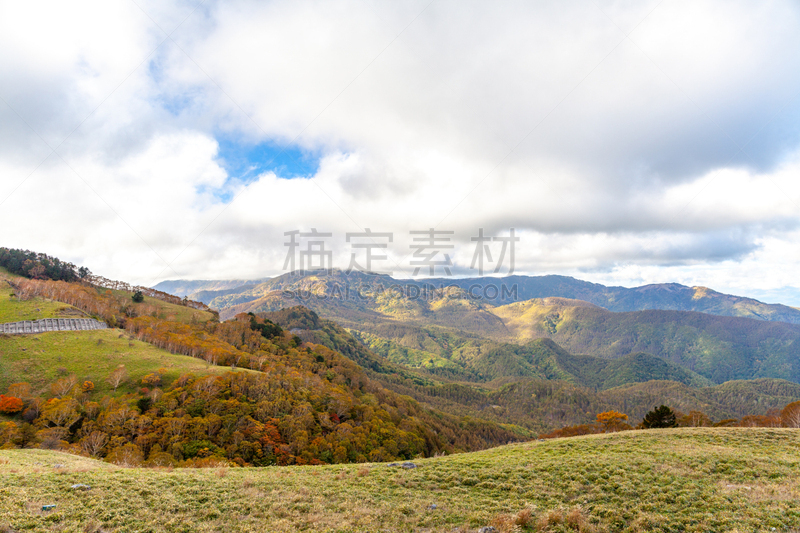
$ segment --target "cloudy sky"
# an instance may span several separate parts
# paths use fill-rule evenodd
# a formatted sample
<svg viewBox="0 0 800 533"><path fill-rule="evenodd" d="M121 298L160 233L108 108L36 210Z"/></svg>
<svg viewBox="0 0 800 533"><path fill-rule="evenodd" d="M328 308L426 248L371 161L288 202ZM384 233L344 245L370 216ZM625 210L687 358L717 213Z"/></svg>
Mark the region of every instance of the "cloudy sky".
<svg viewBox="0 0 800 533"><path fill-rule="evenodd" d="M300 248L285 247L289 231L331 233L321 241L337 266L346 268L354 251L362 264L366 251L353 243L386 243L388 259L371 265L400 277L413 275L413 230L448 231L453 275L470 275L479 229L487 236L517 235L514 267L517 273L555 273L624 286L673 281L799 305L800 205L800 8L796 2L670 1L466 2L462 0L221 2L127 0L91 2L1 2L0 19L0 246L38 250L87 266L97 274L150 286L164 279L252 278L282 274L288 250L305 250L315 239L299 238ZM368 229L393 236L347 241L346 235ZM487 241L494 264L498 261L503 241Z"/></svg>

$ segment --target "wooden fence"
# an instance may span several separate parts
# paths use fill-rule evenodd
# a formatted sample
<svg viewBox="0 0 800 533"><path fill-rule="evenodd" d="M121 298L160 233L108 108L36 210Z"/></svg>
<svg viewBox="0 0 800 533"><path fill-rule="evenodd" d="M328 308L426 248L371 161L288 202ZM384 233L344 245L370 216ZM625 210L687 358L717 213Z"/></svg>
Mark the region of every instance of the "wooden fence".
<svg viewBox="0 0 800 533"><path fill-rule="evenodd" d="M34 321L25 321L0 324L0 334L31 334L55 331L74 331L106 329L108 327L106 323L97 320L81 318L75 319L55 318L57 319L42 319Z"/></svg>

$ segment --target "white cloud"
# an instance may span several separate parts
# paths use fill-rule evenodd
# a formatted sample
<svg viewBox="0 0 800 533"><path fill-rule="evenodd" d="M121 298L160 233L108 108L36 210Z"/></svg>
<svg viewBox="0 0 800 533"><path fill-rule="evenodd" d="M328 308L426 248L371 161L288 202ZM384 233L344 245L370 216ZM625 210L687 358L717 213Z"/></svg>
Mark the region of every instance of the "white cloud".
<svg viewBox="0 0 800 533"><path fill-rule="evenodd" d="M470 239L480 226L496 234L514 226L522 233L516 271L564 273L623 283L673 280L714 286L771 289L795 284L784 272L796 264L799 153L800 21L794 3L682 2L552 4L469 4L441 0L433 3L247 2L195 4L129 3L3 3L0 31L0 63L0 139L0 217L4 245L37 249L83 263L99 273L142 283L177 277L256 277L280 272L285 252L283 231L314 228L333 232L339 264L350 259L343 234L364 228L395 233L392 258L399 263L409 251L408 231L433 227L456 231L458 265L467 267L472 255ZM226 175L218 159L216 139L222 134L254 142L292 143L321 156L315 179L284 180L267 171L246 186Z"/></svg>

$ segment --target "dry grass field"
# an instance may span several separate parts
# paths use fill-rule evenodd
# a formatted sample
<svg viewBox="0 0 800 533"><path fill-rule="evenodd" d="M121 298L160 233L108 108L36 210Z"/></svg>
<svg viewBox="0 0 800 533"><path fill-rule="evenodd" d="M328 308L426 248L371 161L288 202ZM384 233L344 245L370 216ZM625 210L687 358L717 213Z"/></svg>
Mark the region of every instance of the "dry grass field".
<svg viewBox="0 0 800 533"><path fill-rule="evenodd" d="M673 532L683 531L796 532L800 526L800 431L787 429L701 428L637 431L511 445L475 453L415 460L416 469L377 463L305 467L181 469L127 469L57 452L38 450L0 450L0 531L107 532L146 532L381 531L394 532L475 531L488 526L496 531ZM78 484L89 485L89 490L70 488ZM43 512L43 505L57 506Z"/></svg>

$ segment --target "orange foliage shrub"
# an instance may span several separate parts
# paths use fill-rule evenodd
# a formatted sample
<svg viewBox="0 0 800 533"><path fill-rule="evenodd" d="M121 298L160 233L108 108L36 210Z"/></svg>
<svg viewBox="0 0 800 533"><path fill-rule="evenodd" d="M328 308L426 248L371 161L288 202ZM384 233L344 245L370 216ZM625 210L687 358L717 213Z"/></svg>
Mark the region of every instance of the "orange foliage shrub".
<svg viewBox="0 0 800 533"><path fill-rule="evenodd" d="M7 414L14 414L19 412L23 410L24 405L23 401L19 398L11 396L0 395L0 412Z"/></svg>
<svg viewBox="0 0 800 533"><path fill-rule="evenodd" d="M539 435L539 439L559 438L570 437L598 433L602 431L596 424L582 424L580 425L563 427L546 434Z"/></svg>
<svg viewBox="0 0 800 533"><path fill-rule="evenodd" d="M770 414L766 415L745 415L740 421L739 425L742 427L781 427L781 420L780 416Z"/></svg>
<svg viewBox="0 0 800 533"><path fill-rule="evenodd" d="M705 413L696 410L692 410L686 415L681 415L677 416L677 422L680 427L706 427L711 426L712 423L710 418Z"/></svg>

